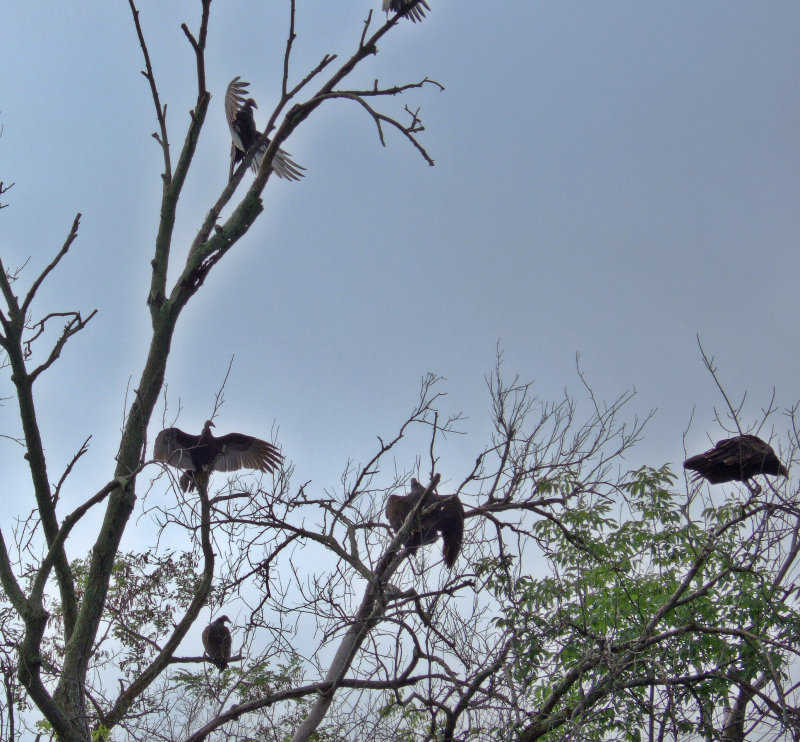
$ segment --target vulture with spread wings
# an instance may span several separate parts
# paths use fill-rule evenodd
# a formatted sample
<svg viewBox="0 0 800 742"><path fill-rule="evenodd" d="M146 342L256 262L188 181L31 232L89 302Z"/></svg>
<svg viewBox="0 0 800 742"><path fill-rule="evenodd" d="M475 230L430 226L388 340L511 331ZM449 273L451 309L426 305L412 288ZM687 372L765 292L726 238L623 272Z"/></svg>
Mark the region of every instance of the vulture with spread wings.
<svg viewBox="0 0 800 742"><path fill-rule="evenodd" d="M208 419L199 436L186 433L175 427L163 430L157 435L154 447L154 458L184 471L180 479L180 486L183 491L192 491L197 484L206 488L211 471L233 471L244 468L253 469L263 472L272 472L281 465L282 456L274 445L254 437L238 433L232 433L218 437L213 436L210 430L215 424Z"/></svg>
<svg viewBox="0 0 800 742"><path fill-rule="evenodd" d="M226 668L231 657L232 641L231 631L225 626L225 622L230 622L230 618L224 615L218 618L210 624L203 630L202 637L202 641L206 655L209 659L221 672Z"/></svg>
<svg viewBox="0 0 800 742"><path fill-rule="evenodd" d="M445 563L451 569L454 565L463 542L464 520L464 509L457 495L443 496L430 493L421 509L417 512L413 526L405 542L405 546L412 550L421 545L435 542L440 533L443 539L443 555ZM393 530L397 532L425 492L425 488L416 479L411 478L411 492L406 495L391 495L387 498L385 513Z"/></svg>
<svg viewBox="0 0 800 742"><path fill-rule="evenodd" d="M756 436L746 434L718 441L712 449L688 459L684 462L684 468L698 473L693 477L695 481L705 477L712 485L733 481L745 482L759 474L788 476L788 471L778 458L771 446Z"/></svg>
<svg viewBox="0 0 800 742"><path fill-rule="evenodd" d="M232 138L231 162L230 166L229 179L233 177L233 173L236 165L254 145L261 135L255 124L253 109L258 107L253 98L249 97L248 89L249 83L243 81L237 76L230 83L227 88L224 102L226 115ZM278 177L296 181L303 177L305 168L293 161L287 152L279 148L275 154L272 163L272 170ZM258 171L271 140L267 139L255 155L251 163L251 168L254 172Z"/></svg>
<svg viewBox="0 0 800 742"><path fill-rule="evenodd" d="M383 0L383 9L385 13L393 12L398 13L404 11L412 4L412 0ZM425 16L425 11L431 11L425 0L419 0L419 2L407 11L407 17L414 22L421 21Z"/></svg>

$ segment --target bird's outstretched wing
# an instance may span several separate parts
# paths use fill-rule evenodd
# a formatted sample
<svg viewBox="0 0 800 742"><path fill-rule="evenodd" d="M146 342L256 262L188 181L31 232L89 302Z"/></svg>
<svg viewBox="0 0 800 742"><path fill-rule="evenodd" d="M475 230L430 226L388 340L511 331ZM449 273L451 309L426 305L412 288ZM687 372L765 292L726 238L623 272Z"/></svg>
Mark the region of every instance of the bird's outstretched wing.
<svg viewBox="0 0 800 742"><path fill-rule="evenodd" d="M242 159L245 153L246 147L242 140L237 121L240 112L249 96L249 82L241 81L240 77L236 75L227 87L224 102L225 113L232 140L229 175L229 181L232 177L237 162Z"/></svg>
<svg viewBox="0 0 800 742"><path fill-rule="evenodd" d="M419 3L408 11L407 16L414 22L421 21L425 16L425 11L431 11L425 0L420 0ZM398 13L405 10L407 6L411 4L409 0L383 0L383 9L385 13L394 12Z"/></svg>
<svg viewBox="0 0 800 742"><path fill-rule="evenodd" d="M272 444L254 437L237 433L232 433L215 438L219 448L219 453L213 464L213 470L220 471L233 471L243 468L253 469L265 472L271 472L280 467L283 457L277 448Z"/></svg>
<svg viewBox="0 0 800 742"><path fill-rule="evenodd" d="M236 141L237 136L234 130L234 125L238 112L249 96L249 82L241 81L240 76L235 76L226 89L224 104L227 122L231 131L232 138Z"/></svg>
<svg viewBox="0 0 800 742"><path fill-rule="evenodd" d="M272 167L273 171L278 177L289 180L297 181L304 177L306 168L295 162L285 150L279 148L274 157L272 163ZM251 167L257 172L269 142L267 141L254 160Z"/></svg>
<svg viewBox="0 0 800 742"><path fill-rule="evenodd" d="M154 459L165 462L178 469L193 469L194 465L191 458L190 451L198 446L199 436L188 434L177 428L172 427L163 430L157 435L154 446Z"/></svg>

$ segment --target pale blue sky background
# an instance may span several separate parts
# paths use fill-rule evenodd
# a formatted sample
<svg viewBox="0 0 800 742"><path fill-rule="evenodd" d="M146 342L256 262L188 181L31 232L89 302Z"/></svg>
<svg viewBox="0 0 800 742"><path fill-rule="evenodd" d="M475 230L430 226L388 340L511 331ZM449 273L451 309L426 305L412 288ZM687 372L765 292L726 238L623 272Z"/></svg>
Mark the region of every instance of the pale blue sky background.
<svg viewBox="0 0 800 742"><path fill-rule="evenodd" d="M775 387L779 407L798 400L797 286L800 226L800 6L795 2L493 2L430 0L432 10L423 24L402 23L353 79L352 86L413 82L427 75L445 84L384 102L387 113L419 106L427 130L420 138L437 164L431 169L403 139L390 133L382 149L371 120L356 106L333 102L313 115L285 146L309 172L302 183L269 182L263 216L208 280L179 323L167 376L171 406L184 405L178 425L196 433L208 415L232 354L236 356L217 432L239 430L266 438L275 420L283 450L297 466L296 483L312 480L312 492L335 486L346 461L365 462L374 452L376 436L392 434L416 401L419 379L428 370L446 377L446 409L464 411L472 437L455 439L439 465L445 479L459 482L488 438L488 397L484 382L500 340L508 374L536 380L540 398L559 397L564 386L579 394L575 353L600 398L611 399L632 386L639 390L629 412L659 411L629 467L670 462L680 471L683 430L696 407L688 442L693 453L723 434L713 421L713 407L722 401L698 355L698 332L732 397L750 392L743 422L753 423ZM11 268L31 259L21 281L25 287L60 247L76 211L84 213L80 236L69 257L43 290L36 312L97 308L100 313L38 385L40 411L53 481L87 435L95 437L63 501L72 509L111 475L128 383L136 384L147 347L149 263L158 216L161 164L154 113L128 6L117 2L7 4L0 29L0 180L16 183L0 216L3 261ZM228 178L229 136L222 108L225 86L237 74L250 81L263 127L280 83L289 5L273 0L213 4L206 65L212 104L179 215L173 258L182 262L199 223ZM177 155L196 92L194 58L179 23L198 29L199 2L142 2L141 14ZM326 53L351 54L367 14L381 0L299 1L293 77L296 81ZM0 441L0 456L15 516L31 506L16 477L25 469L18 446ZM0 433L18 433L13 399L0 408Z"/></svg>

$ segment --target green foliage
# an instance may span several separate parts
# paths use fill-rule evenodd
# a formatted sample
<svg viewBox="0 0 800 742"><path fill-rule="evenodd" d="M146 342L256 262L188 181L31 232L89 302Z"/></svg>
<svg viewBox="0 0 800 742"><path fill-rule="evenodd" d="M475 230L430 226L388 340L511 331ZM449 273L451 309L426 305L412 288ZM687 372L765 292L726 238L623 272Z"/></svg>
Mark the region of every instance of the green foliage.
<svg viewBox="0 0 800 742"><path fill-rule="evenodd" d="M214 710L221 699L225 699L227 705L250 703L267 697L271 694L296 686L303 681L303 665L299 656L289 656L286 662L273 667L266 661L230 665L222 673L206 668L196 673L183 669L172 677L183 698L188 699L190 708ZM290 740L294 730L307 713L314 700L313 696L268 705L247 715L245 723L236 737L244 742L249 740L280 739ZM329 737L325 732L319 732L318 740L341 739L335 736Z"/></svg>
<svg viewBox="0 0 800 742"><path fill-rule="evenodd" d="M52 725L45 719L42 719L35 722L34 726L39 733L45 735L51 735L53 731Z"/></svg>
<svg viewBox="0 0 800 742"><path fill-rule="evenodd" d="M173 623L189 604L198 584L198 555L191 552L176 553L172 551L160 554L153 549L140 553L118 553L113 564L107 601L108 631L101 634L113 638L123 650L115 656L116 665L128 678L135 677L151 661L157 650L157 640L171 630ZM72 564L79 592L81 592L88 573L88 560L75 559ZM100 645L94 658L100 663L110 657Z"/></svg>
<svg viewBox="0 0 800 742"><path fill-rule="evenodd" d="M651 693L668 694L672 731L687 734L697 729L698 717L722 704L740 680L750 682L760 673L785 674L788 655L781 647L797 638L800 621L796 610L777 599L773 588L774 558L754 536L764 526L755 510L745 517L742 504L733 500L703 511L698 521L688 517L686 499L670 488L676 479L667 466L658 469L644 468L629 473L621 485L627 508L600 498L564 510L557 519L541 518L534 529L550 568L543 576L520 574L514 577L510 561L484 560L477 569L504 608L494 624L513 635L513 676L532 710L546 706L559 722L559 739L580 716L580 739L605 739L614 734L633 741L652 707ZM553 482L556 493L570 486L567 482Z"/></svg>
<svg viewBox="0 0 800 742"><path fill-rule="evenodd" d="M393 696L387 696L387 702L379 711L381 718L391 720L396 726L396 734L395 738L397 742L413 742L421 737L425 727L429 722L429 715L425 711L410 703L398 703Z"/></svg>

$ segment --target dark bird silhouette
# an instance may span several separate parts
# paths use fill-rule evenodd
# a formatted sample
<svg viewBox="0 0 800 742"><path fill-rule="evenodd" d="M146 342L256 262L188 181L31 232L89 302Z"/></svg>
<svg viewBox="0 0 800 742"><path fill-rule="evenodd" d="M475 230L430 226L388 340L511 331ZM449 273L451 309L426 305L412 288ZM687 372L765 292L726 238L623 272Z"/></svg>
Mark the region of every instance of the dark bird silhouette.
<svg viewBox="0 0 800 742"><path fill-rule="evenodd" d="M255 123L253 111L257 106L253 98L249 97L248 89L249 83L243 81L237 76L230 82L225 95L225 111L232 138L231 162L230 166L229 179L233 177L233 173L236 165L254 145L260 135ZM294 162L286 151L279 148L272 161L272 170L278 177L296 181L303 177L305 168ZM271 140L266 139L251 162L251 168L254 172L258 170Z"/></svg>
<svg viewBox="0 0 800 742"><path fill-rule="evenodd" d="M464 508L456 495L442 496L431 493L416 515L414 523L404 545L412 550L421 545L435 542L440 533L443 539L443 555L446 566L453 568L463 541L464 521ZM416 479L411 478L411 492L406 495L391 495L387 498L385 513L393 530L397 532L426 490Z"/></svg>
<svg viewBox="0 0 800 742"><path fill-rule="evenodd" d="M406 16L414 22L422 20L425 16L425 12L431 10L425 0L421 0L413 7L409 9L407 8L412 4L410 0L383 0L383 10L387 13L392 12L399 13L408 9Z"/></svg>
<svg viewBox="0 0 800 742"><path fill-rule="evenodd" d="M741 435L735 437L718 441L712 449L688 459L683 464L685 469L695 471L694 481L705 478L712 484L718 484L733 481L745 482L759 474L788 476L788 471L779 460L771 446L754 435Z"/></svg>
<svg viewBox="0 0 800 742"><path fill-rule="evenodd" d="M202 635L202 640L206 655L210 660L221 672L226 668L231 657L232 639L230 630L225 626L225 622L230 622L230 619L224 615L215 620L204 629Z"/></svg>
<svg viewBox="0 0 800 742"><path fill-rule="evenodd" d="M154 458L184 471L180 479L180 486L183 491L192 491L197 483L206 488L211 471L233 471L244 468L254 469L263 472L272 472L281 465L282 456L274 445L254 437L238 433L233 433L218 437L213 436L210 430L214 425L212 421L207 420L199 436L188 434L177 428L168 428L159 432L154 445Z"/></svg>

